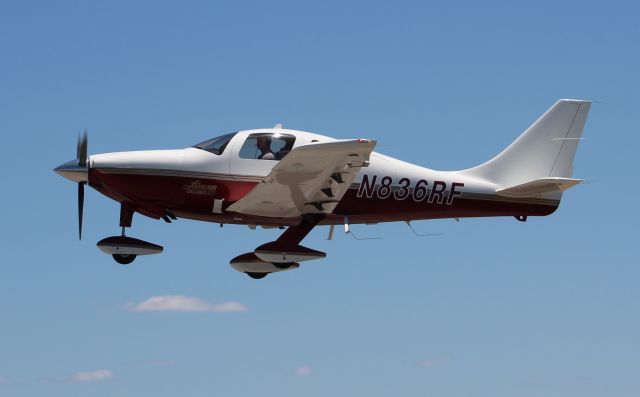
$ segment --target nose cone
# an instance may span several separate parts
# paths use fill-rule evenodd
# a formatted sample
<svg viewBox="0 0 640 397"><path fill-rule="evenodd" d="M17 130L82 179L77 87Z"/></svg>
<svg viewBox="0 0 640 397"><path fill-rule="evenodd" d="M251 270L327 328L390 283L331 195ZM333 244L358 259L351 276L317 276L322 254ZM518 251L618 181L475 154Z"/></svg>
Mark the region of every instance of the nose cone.
<svg viewBox="0 0 640 397"><path fill-rule="evenodd" d="M57 167L52 170L59 175L65 178L75 182L87 182L88 178L88 167L79 165L77 160L71 160Z"/></svg>

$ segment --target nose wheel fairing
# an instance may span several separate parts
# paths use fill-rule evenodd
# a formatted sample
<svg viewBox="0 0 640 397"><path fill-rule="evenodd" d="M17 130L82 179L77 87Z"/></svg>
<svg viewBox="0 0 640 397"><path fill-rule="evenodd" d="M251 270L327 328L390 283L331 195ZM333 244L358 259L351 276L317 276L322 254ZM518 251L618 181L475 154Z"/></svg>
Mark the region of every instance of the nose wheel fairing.
<svg viewBox="0 0 640 397"><path fill-rule="evenodd" d="M104 253L112 256L116 262L124 265L129 264L134 261L137 256L142 255L151 255L163 252L163 247L146 241L130 237L125 235L125 228L131 227L133 215L135 211L132 205L126 201L121 204L120 217L120 225L122 228L122 234L119 236L113 236L105 238L97 243L97 247Z"/></svg>
<svg viewBox="0 0 640 397"><path fill-rule="evenodd" d="M97 243L97 247L103 252L109 255L148 255L163 253L163 247L146 241L126 236L111 236L103 239Z"/></svg>

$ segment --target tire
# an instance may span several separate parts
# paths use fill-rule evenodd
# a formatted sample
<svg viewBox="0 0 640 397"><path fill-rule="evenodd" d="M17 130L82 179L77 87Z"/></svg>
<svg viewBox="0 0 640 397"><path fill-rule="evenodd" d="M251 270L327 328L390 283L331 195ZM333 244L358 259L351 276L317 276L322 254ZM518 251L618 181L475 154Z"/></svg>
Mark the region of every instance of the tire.
<svg viewBox="0 0 640 397"><path fill-rule="evenodd" d="M122 265L126 265L131 263L136 259L137 255L129 254L113 254L112 256L116 262Z"/></svg>
<svg viewBox="0 0 640 397"><path fill-rule="evenodd" d="M246 274L250 277L254 279L261 279L267 276L269 274L267 273L260 273L250 272L246 272Z"/></svg>
<svg viewBox="0 0 640 397"><path fill-rule="evenodd" d="M273 265L279 269L285 270L290 268L295 263L291 262L283 263L278 263L272 262Z"/></svg>

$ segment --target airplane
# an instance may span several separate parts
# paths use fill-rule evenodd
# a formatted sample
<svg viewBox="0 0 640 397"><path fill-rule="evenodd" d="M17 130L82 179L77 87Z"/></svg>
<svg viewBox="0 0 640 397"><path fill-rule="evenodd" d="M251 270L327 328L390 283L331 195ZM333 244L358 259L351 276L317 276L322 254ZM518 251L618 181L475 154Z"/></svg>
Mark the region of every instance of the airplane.
<svg viewBox="0 0 640 397"><path fill-rule="evenodd" d="M124 229L131 227L134 213L170 223L179 218L219 223L283 229L281 236L231 260L230 266L256 280L269 274L299 268L300 262L327 257L324 252L301 246L301 242L315 226L328 225L331 240L335 225L343 225L348 234L351 224L358 224L450 218L513 216L519 221L526 221L529 216L548 216L558 208L563 192L584 180L572 178L573 162L591 104L588 100L560 99L503 151L488 161L472 168L456 171L436 171L373 152L377 141L369 139L337 139L309 132L287 129L279 124L273 128L239 131L216 137L183 149L133 151L88 155L88 141L86 130L78 139L76 158L55 168L56 173L78 184L78 226L80 240L82 236L84 190L85 184L119 203L121 235L108 237L97 243L98 247L120 264L130 264L138 256L163 252L162 246L127 236Z"/></svg>

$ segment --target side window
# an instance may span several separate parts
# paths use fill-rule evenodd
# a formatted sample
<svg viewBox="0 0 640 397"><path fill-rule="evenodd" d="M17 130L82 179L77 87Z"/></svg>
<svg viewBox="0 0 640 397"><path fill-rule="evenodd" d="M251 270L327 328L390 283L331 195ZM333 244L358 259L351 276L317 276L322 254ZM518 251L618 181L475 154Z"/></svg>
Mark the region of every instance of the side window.
<svg viewBox="0 0 640 397"><path fill-rule="evenodd" d="M247 159L275 160L279 160L286 156L291 151L295 141L295 136L275 133L255 133L248 136L240 151L240 158Z"/></svg>

